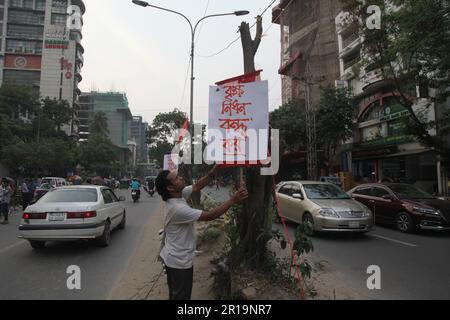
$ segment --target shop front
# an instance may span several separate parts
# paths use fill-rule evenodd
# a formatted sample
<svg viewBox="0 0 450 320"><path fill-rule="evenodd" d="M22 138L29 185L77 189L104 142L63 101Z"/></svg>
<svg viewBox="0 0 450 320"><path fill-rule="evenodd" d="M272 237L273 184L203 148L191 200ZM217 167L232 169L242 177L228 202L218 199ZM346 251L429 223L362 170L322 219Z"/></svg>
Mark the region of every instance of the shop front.
<svg viewBox="0 0 450 320"><path fill-rule="evenodd" d="M363 109L357 120L358 124L354 136L355 143L348 145L345 158L348 165L351 169L356 183L381 182L398 182L414 184L429 192L438 192L438 182L437 153L415 141L414 137L408 134L405 120L410 112L398 103L395 97L387 95L373 101Z"/></svg>

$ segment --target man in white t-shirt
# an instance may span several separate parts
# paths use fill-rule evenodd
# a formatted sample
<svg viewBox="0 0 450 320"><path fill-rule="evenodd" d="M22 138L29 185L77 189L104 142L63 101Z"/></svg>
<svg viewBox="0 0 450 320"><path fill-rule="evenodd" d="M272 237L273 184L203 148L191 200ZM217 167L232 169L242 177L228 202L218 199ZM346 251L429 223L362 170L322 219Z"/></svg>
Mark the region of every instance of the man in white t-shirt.
<svg viewBox="0 0 450 320"><path fill-rule="evenodd" d="M248 196L247 190L242 188L230 199L227 202L208 212L191 208L187 202L192 193L200 191L209 184L210 181L215 175L217 168L216 166L206 176L202 178L193 186L187 186L182 176L178 175L177 172L163 171L159 174L155 182L156 188L158 192L166 203L165 222L165 242L160 254L166 269L170 300L190 300L191 296L193 280L193 259L195 255L196 245L196 236L194 222L199 221L211 221L217 219L226 212L234 204L246 199Z"/></svg>

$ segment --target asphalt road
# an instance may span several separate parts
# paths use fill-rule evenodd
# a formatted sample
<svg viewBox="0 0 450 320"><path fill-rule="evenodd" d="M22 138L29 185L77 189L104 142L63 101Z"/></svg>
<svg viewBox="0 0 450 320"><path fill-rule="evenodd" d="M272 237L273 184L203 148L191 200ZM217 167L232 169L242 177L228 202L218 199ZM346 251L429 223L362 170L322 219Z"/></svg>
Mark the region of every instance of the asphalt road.
<svg viewBox="0 0 450 320"><path fill-rule="evenodd" d="M369 299L405 299L409 300L426 299L450 299L450 233L422 232L418 234L404 234L393 228L382 226L377 226L376 230L364 236L344 234L323 234L313 237L314 256L321 260L327 261L344 281L357 291ZM367 280L372 275L367 273L367 268L372 265L380 266L381 275L381 289L369 290L367 286ZM296 225L288 222L289 236L294 237ZM283 229L281 225L276 226Z"/></svg>
<svg viewBox="0 0 450 320"><path fill-rule="evenodd" d="M20 213L13 214L10 225L0 225L0 300L11 299L107 299L113 287L119 280L127 265L128 260L133 253L139 240L144 226L160 204L160 197L150 198L143 190L141 201L135 204L131 202L130 191L121 190L115 194L126 196L127 200L124 204L127 212L127 224L125 229L114 231L111 238L111 244L106 248L100 248L90 243L80 242L56 242L48 243L43 251L37 252L32 249L27 241L17 238ZM68 290L66 283L70 274L66 274L67 268L72 265L79 266L81 271L81 290Z"/></svg>

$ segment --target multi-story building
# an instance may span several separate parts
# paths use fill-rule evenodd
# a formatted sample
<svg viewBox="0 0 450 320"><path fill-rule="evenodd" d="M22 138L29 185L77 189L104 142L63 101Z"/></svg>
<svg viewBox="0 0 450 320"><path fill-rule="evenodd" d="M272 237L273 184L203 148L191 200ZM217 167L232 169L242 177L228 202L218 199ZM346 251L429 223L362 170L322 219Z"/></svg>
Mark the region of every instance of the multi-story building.
<svg viewBox="0 0 450 320"><path fill-rule="evenodd" d="M298 101L305 99L305 82L311 83L311 99L314 105L320 100L320 85L334 84L339 77L338 45L334 20L336 16L342 9L341 1L317 0L280 0L279 4L272 11L272 21L280 25L281 33L281 67L279 72L282 76L282 100L283 104L293 100Z"/></svg>
<svg viewBox="0 0 450 320"><path fill-rule="evenodd" d="M83 65L83 57L84 49L81 44L82 35L81 31L82 17L85 11L85 6L82 0L0 0L0 84L5 83L25 86L29 86L43 98L48 97L60 100L67 100L74 111L72 123L64 130L69 134L77 136L78 130L78 106L77 102L80 91L77 86L82 79L80 72Z"/></svg>
<svg viewBox="0 0 450 320"><path fill-rule="evenodd" d="M111 92L102 93L100 92L91 92L89 93L82 93L80 97L80 129L82 140L87 139L89 135L89 121L93 114L100 111L106 114L110 141L115 145L120 148L121 152L120 157L121 164L128 165L131 159L130 140L130 124L133 118L128 105L128 100L125 93Z"/></svg>
<svg viewBox="0 0 450 320"><path fill-rule="evenodd" d="M135 140L137 144L137 155L136 155L138 163L147 163L148 157L147 133L148 123L143 122L143 117L139 116L134 116L130 126L131 130L131 138Z"/></svg>
<svg viewBox="0 0 450 320"><path fill-rule="evenodd" d="M438 178L441 174L437 165L437 154L432 149L421 144L412 136L407 134L406 125L402 118L409 116L409 111L399 103L395 96L395 91L382 76L380 70L367 63L370 57L364 57L363 46L364 40L360 35L358 25L350 22L346 17L347 13L341 12L335 19L339 46L340 82L342 86L350 87L358 103L357 116L355 120L356 128L352 139L345 144L342 156L342 166L345 171L351 171L357 182L371 182L386 179L413 183L430 192L436 192L441 189L438 185ZM417 89L416 102L412 109L416 112L431 103L425 115L430 122L436 119L436 111L433 103ZM436 135L436 130L429 130L430 135Z"/></svg>

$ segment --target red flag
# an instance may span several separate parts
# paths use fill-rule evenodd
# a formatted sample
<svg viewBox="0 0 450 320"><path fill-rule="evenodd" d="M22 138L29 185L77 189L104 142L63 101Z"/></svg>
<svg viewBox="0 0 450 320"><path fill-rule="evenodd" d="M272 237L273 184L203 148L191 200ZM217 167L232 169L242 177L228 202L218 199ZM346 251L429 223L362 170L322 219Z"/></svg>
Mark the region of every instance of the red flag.
<svg viewBox="0 0 450 320"><path fill-rule="evenodd" d="M186 135L187 134L189 133L189 121L187 118L183 125L183 127L178 139L178 144L182 144L181 143Z"/></svg>

